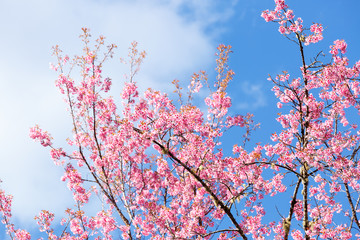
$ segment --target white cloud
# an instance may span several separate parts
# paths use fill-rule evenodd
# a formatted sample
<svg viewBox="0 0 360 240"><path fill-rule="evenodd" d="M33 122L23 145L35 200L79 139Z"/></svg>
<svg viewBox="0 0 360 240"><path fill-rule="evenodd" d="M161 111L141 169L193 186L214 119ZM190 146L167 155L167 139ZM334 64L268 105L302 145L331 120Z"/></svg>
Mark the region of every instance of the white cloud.
<svg viewBox="0 0 360 240"><path fill-rule="evenodd" d="M71 124L60 96L54 86L55 74L47 68L49 61L54 61L50 55L51 46L58 44L68 53L79 53L82 46L78 38L81 27L89 27L94 37L101 34L107 37L109 43L115 42L119 47L116 59L108 68L114 81L119 82L126 70L119 64L118 57L126 55L129 44L134 40L140 42L140 47L149 53L138 80L144 88L151 87L167 89L172 79L181 76L189 76L193 72L207 67L213 60L215 48L213 42L214 36L208 28L214 23L227 20L232 13L231 4L219 11L217 1L191 1L187 0L155 1L127 1L51 0L14 0L1 2L0 13L1 30L0 47L0 143L2 153L0 160L0 177L3 181L1 187L14 196L13 209L14 216L24 224L32 224L34 215L44 208L61 215L63 210L73 204L71 194L65 189L65 184L59 181L63 171L52 164L47 150L32 142L28 136L29 128L37 123L52 134L60 145L70 133Z"/></svg>
<svg viewBox="0 0 360 240"><path fill-rule="evenodd" d="M246 99L246 103L242 100L240 100L240 102L235 105L235 108L239 109L254 110L267 105L266 101L266 97L261 84L251 84L248 82L243 82L240 87L240 93L244 96L246 96L242 99Z"/></svg>

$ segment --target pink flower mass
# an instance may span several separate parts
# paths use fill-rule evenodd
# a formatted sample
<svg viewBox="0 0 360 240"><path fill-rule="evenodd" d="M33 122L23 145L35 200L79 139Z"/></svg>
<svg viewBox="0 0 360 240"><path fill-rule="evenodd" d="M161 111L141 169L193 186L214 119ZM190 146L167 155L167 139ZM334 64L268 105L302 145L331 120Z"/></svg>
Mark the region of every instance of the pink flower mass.
<svg viewBox="0 0 360 240"><path fill-rule="evenodd" d="M306 45L322 41L324 28L317 22L308 27L283 0L275 0L275 10L264 10L261 15L266 22L278 23L278 31L297 45L301 62L300 75L293 77L288 71L268 79L272 84L278 107L282 111L276 118L282 130L271 134L271 144L251 143L250 134L260 126L254 122L252 114L233 114L232 99L228 91L235 74L228 65L231 47L222 44L218 47L214 81L203 71L194 74L185 88L189 92L183 92L181 82L173 80L176 96L149 88L145 92L139 89L135 78L147 53L138 50L136 41L131 45L127 62L131 69L120 94L120 103L110 96L112 80L104 76L103 66L117 48L114 44L105 48L105 37L97 38L95 49L90 48L91 37L88 29L84 28L81 38L85 45L82 55L71 58L64 56L58 46L53 49L59 63L50 66L59 74L55 84L64 97L72 122L73 135L68 138L69 147L56 147L49 133L36 126L30 129L30 137L49 149L53 162L64 169L63 180L71 192L75 202L74 207L65 210L66 216L57 224L55 214L43 209L35 219L44 238L57 240L104 239L297 239L360 239L359 192L360 169L358 155L360 147L360 135L354 115L360 113L360 89L359 85L360 61L351 66L346 56L347 43L343 40L336 40L330 48L329 62L305 55ZM11 207L12 197L0 189L0 209L2 220L10 239L29 240L31 236L29 231L18 229L12 221ZM87 213L87 205L91 204L92 197L97 197L102 203L101 210L94 214ZM239 140L229 147L223 140L232 130ZM268 204L280 197L283 201L280 209L275 210ZM78 69L78 77L73 69ZM188 101L183 101L184 95Z"/></svg>

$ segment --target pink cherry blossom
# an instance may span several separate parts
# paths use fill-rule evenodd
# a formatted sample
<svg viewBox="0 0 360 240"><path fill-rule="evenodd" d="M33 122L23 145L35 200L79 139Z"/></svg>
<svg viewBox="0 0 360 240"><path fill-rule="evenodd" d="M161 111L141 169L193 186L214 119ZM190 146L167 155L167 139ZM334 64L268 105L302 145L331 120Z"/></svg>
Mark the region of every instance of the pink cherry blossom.
<svg viewBox="0 0 360 240"><path fill-rule="evenodd" d="M273 85L272 90L277 100L277 107L282 109L275 118L279 123L266 143L253 142L250 138L259 125L255 123L252 114L237 113L228 90L235 75L228 64L232 47L221 44L218 48L214 78L203 71L194 73L187 84L173 81L178 99L169 94L150 88L142 92L135 80L146 54L138 50L136 41L131 44L127 61L123 60L130 68L120 93L116 93L121 99L109 96L113 82L107 77L103 67L117 47L113 44L104 49L105 38L100 36L92 49L90 30L84 28L81 38L85 46L81 55L70 58L56 46L53 52L59 62L51 67L59 73L55 85L64 97L72 122L73 134L67 139L68 147L55 147L49 133L36 126L30 129L30 137L49 149L54 163L65 170L62 179L73 194L75 206L65 210L66 217L61 218L60 225L54 224L55 214L43 209L35 219L41 232L49 239L77 240L92 239L249 239L354 239L360 230L359 212L360 170L358 159L360 136L356 115L360 109L360 88L359 84L360 60L351 66L351 61L345 56L347 46L344 40L336 40L331 47L329 62L323 63L307 55L306 46L322 40L323 26L314 22L309 28L283 0L275 0L274 10L264 10L261 15L268 22L275 22L280 33L297 44L300 58L299 75L294 77L285 71L269 79ZM0 210L4 224L11 239L31 239L31 234L25 230L16 228L11 219L12 196L0 189ZM95 213L87 211L94 197L102 204ZM229 133L236 137L225 141ZM183 85L187 92L182 92Z"/></svg>

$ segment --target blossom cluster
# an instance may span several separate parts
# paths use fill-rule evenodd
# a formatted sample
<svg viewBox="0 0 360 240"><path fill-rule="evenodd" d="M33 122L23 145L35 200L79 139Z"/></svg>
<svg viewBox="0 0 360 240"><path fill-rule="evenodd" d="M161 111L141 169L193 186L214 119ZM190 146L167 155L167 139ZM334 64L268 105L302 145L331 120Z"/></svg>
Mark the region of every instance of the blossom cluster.
<svg viewBox="0 0 360 240"><path fill-rule="evenodd" d="M183 103L179 81L173 81L181 104L176 104L168 94L150 88L143 92L138 89L135 77L145 56L145 52L139 52L135 41L129 50L130 75L126 79L118 101L107 94L111 88L111 80L103 76L103 63L111 56L116 46L111 44L104 55L101 51L104 44L104 37L99 37L93 50L90 46L90 35L88 29L83 29L82 39L85 45L82 55L71 58L62 55L58 47L53 48L59 63L52 68L60 74L55 84L63 95L72 119L73 136L69 138L67 148L54 147L50 134L36 126L30 129L30 137L49 149L55 164L64 168L63 180L73 194L75 206L64 212L68 215L61 220L62 231L57 232L58 226L53 226L54 214L44 209L35 219L41 232L51 239L61 240L108 239L189 239L267 239L344 239L359 238L360 224L358 219L360 182L360 167L358 163L360 135L354 114L360 112L360 61L351 66L345 55L347 46L344 40L336 40L330 48L331 59L330 63L322 63L317 59L308 63L304 49L305 45L322 40L323 26L316 23L309 27L310 34L306 34L302 19L296 17L284 0L275 0L275 9L263 11L262 16L265 20L279 23L280 34L295 35L301 51L301 76L293 77L287 71L268 79L275 85L272 89L278 101L277 105L283 112L278 114L279 130L270 136L271 143L247 145L251 133L257 127L250 114L234 116L231 112L232 100L227 88L235 75L228 65L231 46L222 45L218 47L215 81L211 81L204 71L193 75L188 86L188 103ZM11 223L11 197L0 190L0 213L11 239L30 239L30 234ZM244 133L242 146L237 136L231 152L223 141L228 131L236 128ZM86 211L86 205L91 203L93 195L102 202L101 210L91 216ZM275 200L282 199L277 216L265 208ZM208 109L203 109L193 104L200 98ZM72 69L79 67L80 76L74 78ZM208 86L208 95L204 97L202 86Z"/></svg>
<svg viewBox="0 0 360 240"><path fill-rule="evenodd" d="M293 10L289 9L289 6L285 2L285 0L275 0L275 10L267 10L263 11L261 15L265 20L267 22L277 22L279 25L279 32L283 35L289 35L294 33L297 38L299 42L304 42L305 45L309 45L311 43L317 43L323 39L323 28L321 24L316 23L310 26L310 32L307 36L304 32L306 29L303 24L303 20L300 17L296 19Z"/></svg>

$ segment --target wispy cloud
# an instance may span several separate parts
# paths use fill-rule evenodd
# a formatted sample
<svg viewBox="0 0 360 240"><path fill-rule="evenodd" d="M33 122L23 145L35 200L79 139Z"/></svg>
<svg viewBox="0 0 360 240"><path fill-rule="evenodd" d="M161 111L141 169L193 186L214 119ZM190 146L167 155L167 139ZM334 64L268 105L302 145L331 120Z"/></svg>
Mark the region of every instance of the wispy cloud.
<svg viewBox="0 0 360 240"><path fill-rule="evenodd" d="M85 26L91 29L94 36L101 34L107 37L110 43L115 42L119 47L117 58L127 54L127 48L132 40L138 40L141 48L147 51L148 55L138 80L144 88L150 87L168 89L168 82L180 75L189 75L193 72L203 68L212 63L215 49L213 35L208 33L208 27L219 21L226 21L233 13L231 4L218 9L216 1L191 1L187 0L151 1L140 0L134 1L53 0L17 0L2 2L0 12L1 31L0 46L0 113L0 144L2 151L0 162L0 177L3 181L2 188L14 195L14 216L27 225L33 222L34 215L44 208L61 215L65 207L73 206L72 197L65 188L65 184L59 181L63 171L52 164L47 150L32 142L28 136L29 127L37 123L52 133L59 144L63 144L65 138L71 134L71 124L60 96L54 86L55 74L48 69L51 45L59 44L67 53L79 53L82 46L77 37L80 33L80 29ZM116 60L107 67L116 86L126 71Z"/></svg>
<svg viewBox="0 0 360 240"><path fill-rule="evenodd" d="M255 110L259 108L263 107L267 105L265 92L264 92L262 84L252 84L248 82L243 82L240 87L240 91L237 93L242 95L242 96L238 103L234 107L238 109L251 110Z"/></svg>

